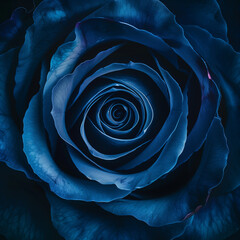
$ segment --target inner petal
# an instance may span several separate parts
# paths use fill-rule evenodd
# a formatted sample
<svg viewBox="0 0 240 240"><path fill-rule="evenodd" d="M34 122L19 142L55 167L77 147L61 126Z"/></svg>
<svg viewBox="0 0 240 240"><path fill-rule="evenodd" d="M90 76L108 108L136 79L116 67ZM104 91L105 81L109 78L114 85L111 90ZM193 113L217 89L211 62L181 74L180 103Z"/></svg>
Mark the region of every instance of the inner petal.
<svg viewBox="0 0 240 240"><path fill-rule="evenodd" d="M127 107L121 104L117 104L111 108L111 115L113 119L114 120L118 122L120 122L126 118L128 110Z"/></svg>

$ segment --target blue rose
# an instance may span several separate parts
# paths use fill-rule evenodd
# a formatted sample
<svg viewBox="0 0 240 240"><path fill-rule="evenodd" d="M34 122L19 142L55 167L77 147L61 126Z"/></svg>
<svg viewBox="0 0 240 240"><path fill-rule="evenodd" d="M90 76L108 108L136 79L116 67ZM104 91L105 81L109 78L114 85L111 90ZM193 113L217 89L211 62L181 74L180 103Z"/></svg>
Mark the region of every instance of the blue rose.
<svg viewBox="0 0 240 240"><path fill-rule="evenodd" d="M123 0L119 1L43 0L32 13L20 7L14 11L11 18L0 25L0 67L1 71L0 90L0 176L1 180L0 195L0 237L19 240L62 239L70 240L85 239L137 239L230 239L237 238L240 227L240 194L239 190L240 180L239 144L240 128L240 77L239 32L234 32L231 25L229 37L220 6L228 21L230 7L225 3L212 0L199 1L153 0L147 1Z"/></svg>

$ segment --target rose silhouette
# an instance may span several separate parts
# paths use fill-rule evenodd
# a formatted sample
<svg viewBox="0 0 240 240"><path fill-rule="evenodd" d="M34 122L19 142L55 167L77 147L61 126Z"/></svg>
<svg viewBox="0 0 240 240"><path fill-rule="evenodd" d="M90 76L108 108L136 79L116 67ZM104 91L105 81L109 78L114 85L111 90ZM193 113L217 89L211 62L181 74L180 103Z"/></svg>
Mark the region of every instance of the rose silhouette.
<svg viewBox="0 0 240 240"><path fill-rule="evenodd" d="M227 35L227 26L216 1L126 1L53 1L43 0L32 13L22 8L15 9L11 18L0 25L1 43L1 118L1 159L7 166L2 165L2 182L7 182L9 187L1 187L1 214L3 221L0 225L0 233L8 239L102 239L225 239L237 233L239 226L239 140L239 55L230 44Z"/></svg>

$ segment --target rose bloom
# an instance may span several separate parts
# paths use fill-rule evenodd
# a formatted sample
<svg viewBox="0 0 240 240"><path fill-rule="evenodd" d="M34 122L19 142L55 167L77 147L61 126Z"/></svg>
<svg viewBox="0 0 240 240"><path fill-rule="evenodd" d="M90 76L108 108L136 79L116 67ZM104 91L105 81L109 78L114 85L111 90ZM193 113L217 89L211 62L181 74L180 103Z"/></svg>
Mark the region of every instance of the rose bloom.
<svg viewBox="0 0 240 240"><path fill-rule="evenodd" d="M240 87L239 22L236 17L240 7L240 2L208 0L108 0L43 0L31 11L21 8L16 9L9 20L4 21L0 26L0 177L0 239L16 240L79 240L84 239L142 240L198 239L202 240L237 239L240 226L240 143ZM224 16L229 24L228 28Z"/></svg>

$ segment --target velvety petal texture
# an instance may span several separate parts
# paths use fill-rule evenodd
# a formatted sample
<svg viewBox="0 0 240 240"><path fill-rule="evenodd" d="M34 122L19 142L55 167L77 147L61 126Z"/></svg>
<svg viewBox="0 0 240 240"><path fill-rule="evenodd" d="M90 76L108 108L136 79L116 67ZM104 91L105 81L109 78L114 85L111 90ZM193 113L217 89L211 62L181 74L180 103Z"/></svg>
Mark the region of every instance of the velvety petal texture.
<svg viewBox="0 0 240 240"><path fill-rule="evenodd" d="M181 235L189 224L191 224L191 218L179 224L172 224L165 228L152 228L140 221L138 221L129 216L123 217L116 216L105 211L94 204L87 204L83 202L71 202L60 199L49 193L47 194L51 207L51 213L53 224L62 236L67 240L87 239L91 240L98 239L113 239L120 240L124 239L129 240L143 240L147 239L152 240L159 239L159 235L164 240L174 239L177 236Z"/></svg>
<svg viewBox="0 0 240 240"><path fill-rule="evenodd" d="M81 239L130 239L160 239L164 240L181 239L224 239L237 237L240 229L239 195L240 175L239 153L240 87L240 59L237 42L238 34L233 32L234 23L228 32L229 19L228 4L220 0L183 1L171 0L87 0L41 0L33 11L28 12L23 8L16 9L10 19L0 25L0 162L0 199L0 238L27 240L54 239L76 240Z"/></svg>
<svg viewBox="0 0 240 240"><path fill-rule="evenodd" d="M186 32L188 35L189 39L195 48L207 61L210 67L215 80L222 92L224 98L223 101L226 106L226 111L224 117L226 121L226 134L230 151L229 159L224 178L219 190L226 193L234 189L239 186L239 171L240 167L239 158L239 144L237 144L240 132L238 121L240 118L240 98L239 94L240 90L239 86L240 78L240 56L230 45L223 41L214 37L204 30L198 27L186 27ZM204 47L201 47L201 43L205 43ZM217 51L217 49L221 49L221 51Z"/></svg>
<svg viewBox="0 0 240 240"><path fill-rule="evenodd" d="M229 239L229 237L235 233L239 230L239 188L231 193L209 199L209 200L205 207L199 210L199 212L194 215L191 227L187 227L184 233L181 237L176 239L193 239L193 237L201 240L204 239ZM238 239L238 235L234 235L236 236L232 236L232 239Z"/></svg>

